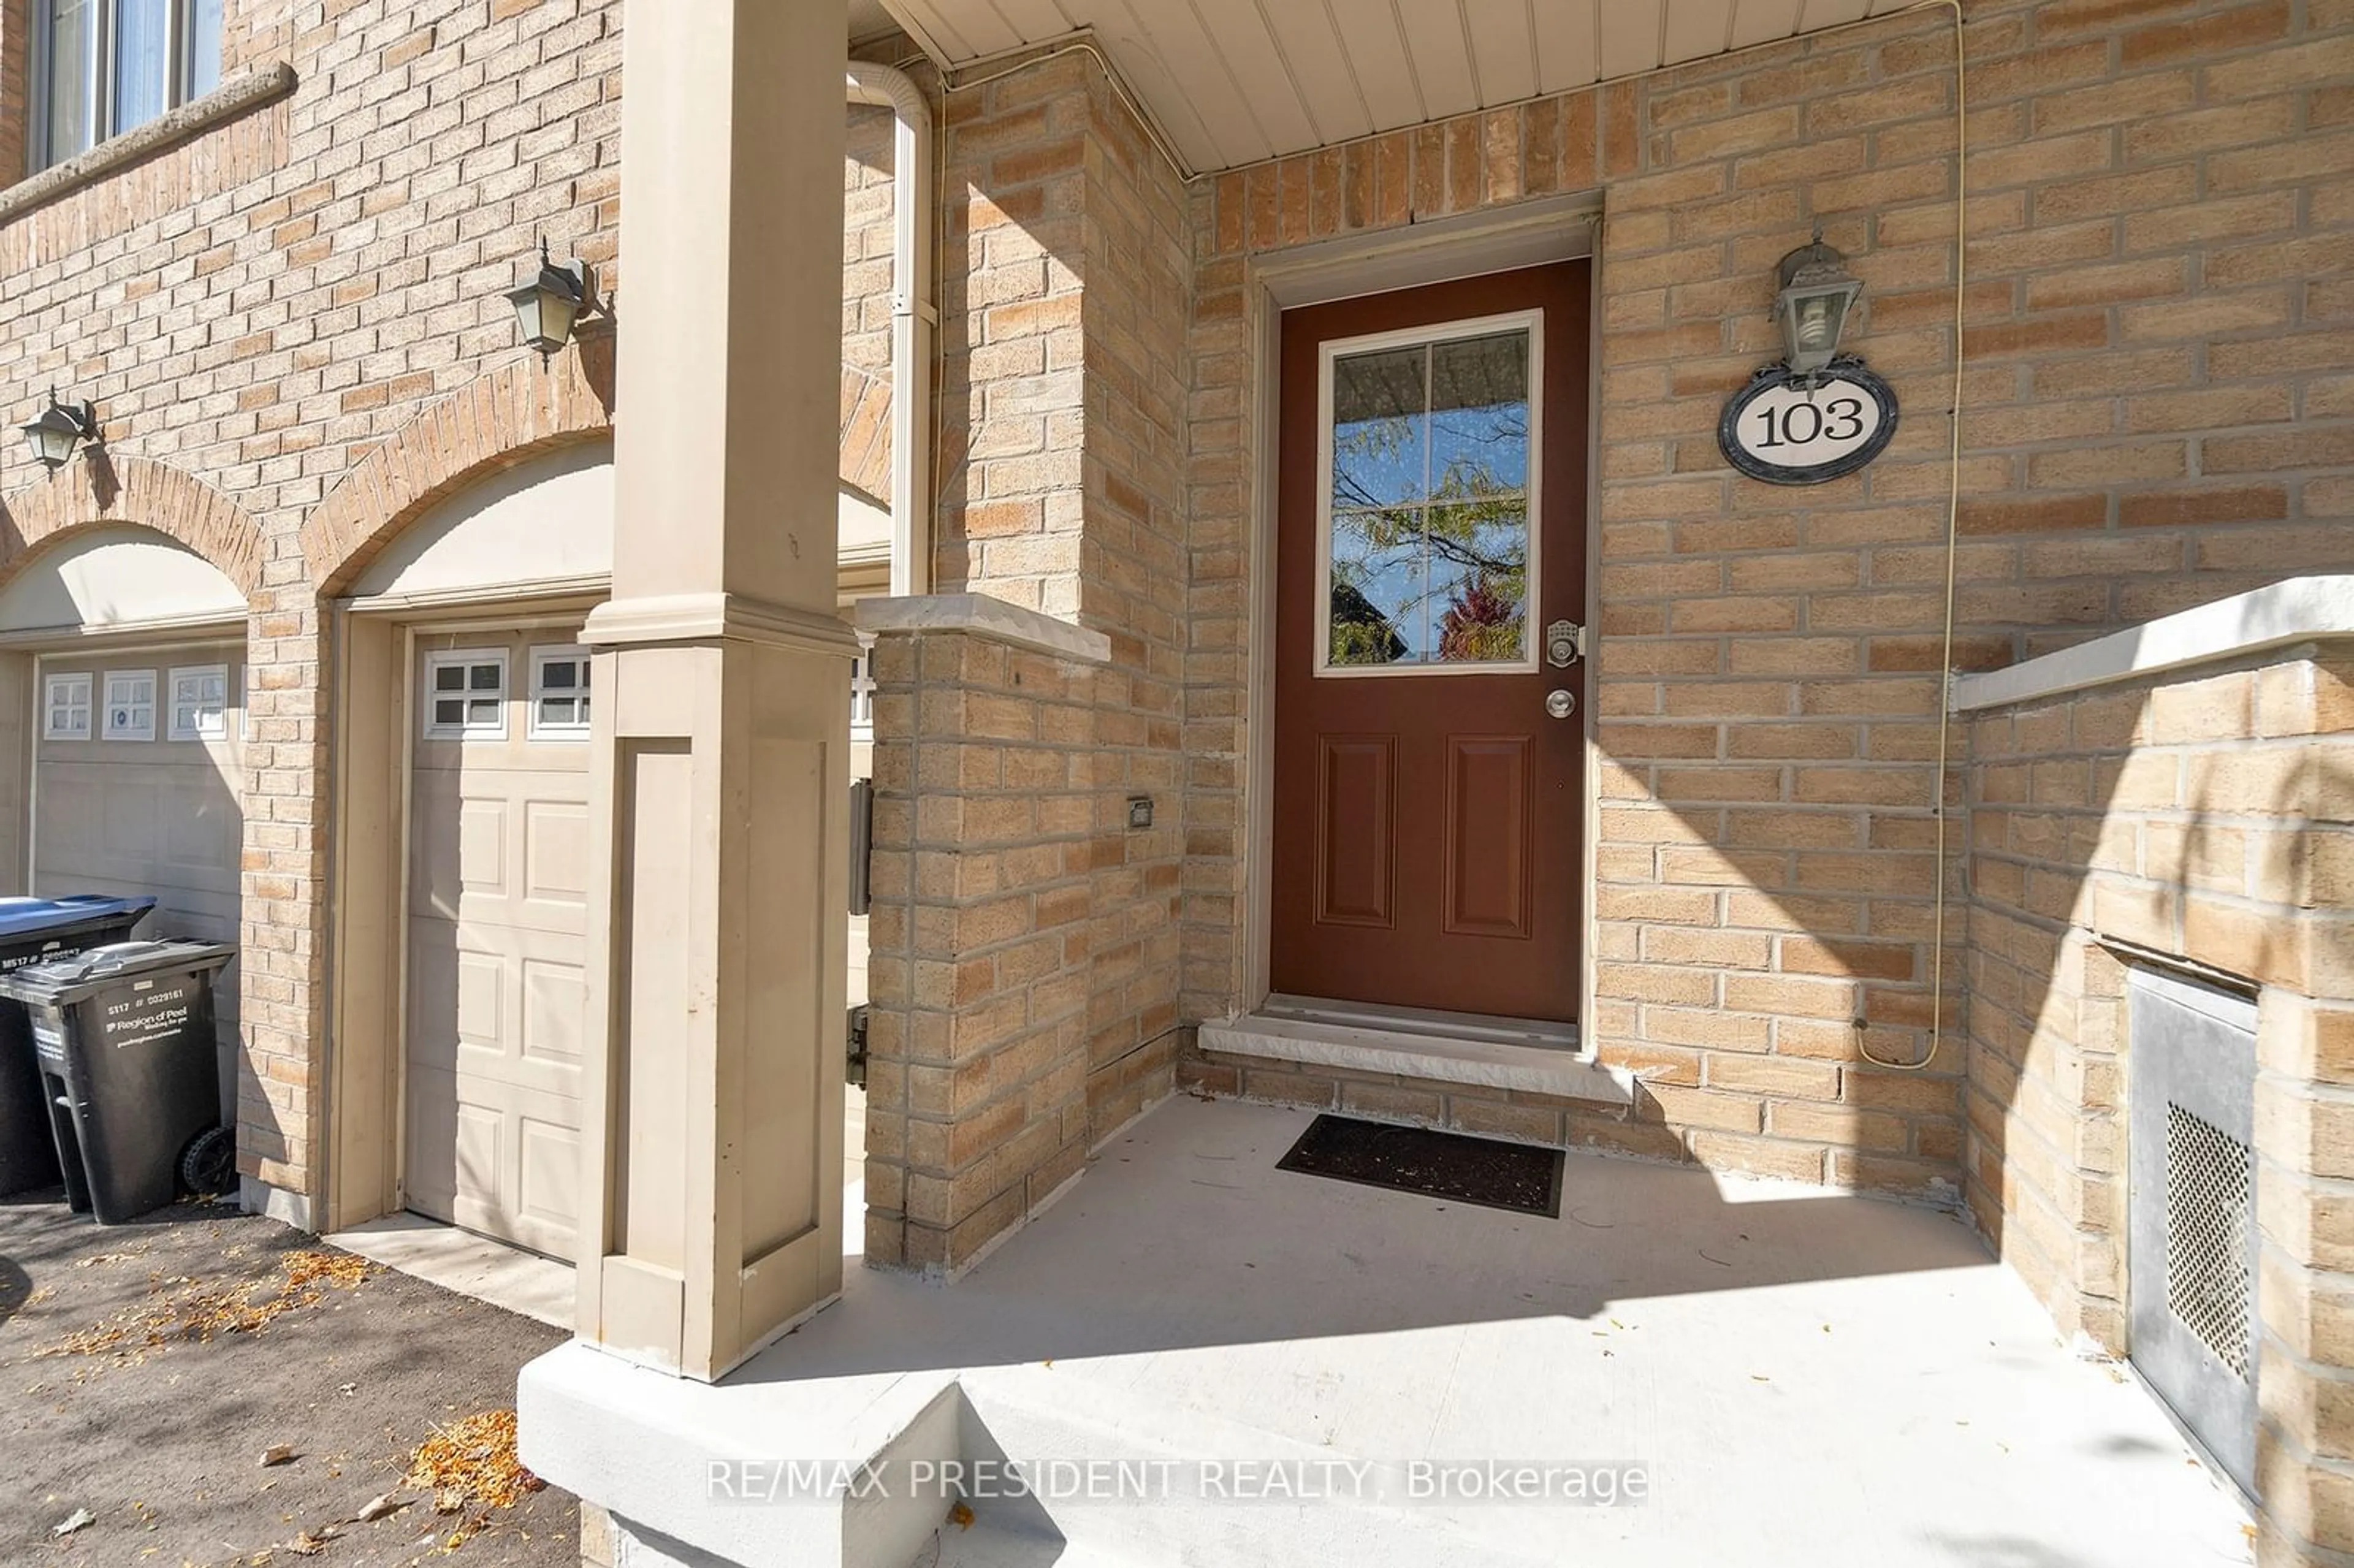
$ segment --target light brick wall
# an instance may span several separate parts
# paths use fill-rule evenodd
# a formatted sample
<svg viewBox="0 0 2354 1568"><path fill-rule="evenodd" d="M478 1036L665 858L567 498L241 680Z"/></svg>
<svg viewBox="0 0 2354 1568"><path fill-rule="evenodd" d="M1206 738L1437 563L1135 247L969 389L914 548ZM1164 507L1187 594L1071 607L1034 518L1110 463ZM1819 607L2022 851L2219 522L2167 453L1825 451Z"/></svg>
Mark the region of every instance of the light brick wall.
<svg viewBox="0 0 2354 1568"><path fill-rule="evenodd" d="M1926 12L1225 174L1195 187L1193 513L1184 1015L1218 1018L1244 1002L1242 787L1253 743L1242 705L1252 572L1254 267L1294 245L1571 191L1600 192L1601 372L1596 1007L1585 1024L1603 1054L1646 1075L1649 1109L1712 1163L1950 1194L1961 1171L1960 906L1949 902L1944 1043L1931 1073L1884 1074L1860 1056L1916 1057L1929 1038L1939 691L1956 229L1956 69L1950 21ZM2206 7L2174 0L2023 0L1970 7L1968 338L1956 662L1982 668L2327 562L2346 563L2354 485L2354 307L2330 265L2354 230L2347 75L2354 67L2354 21L2344 5ZM1776 354L1772 264L1819 222L1869 288L1856 347L1895 385L1906 412L1890 451L1861 475L1796 492L1734 478L1712 439L1723 397ZM1959 827L1943 876L1959 890Z"/></svg>
<svg viewBox="0 0 2354 1568"><path fill-rule="evenodd" d="M2126 1016L2126 963L2111 942L2191 960L2260 985L2256 1106L2262 1425L2259 1462L2269 1562L2304 1562L2304 1543L2354 1548L2354 1434L2353 1235L2339 1189L2354 1170L2354 1121L2344 1095L2354 1076L2354 652L2338 643L2322 652L1990 711L1968 724L1971 835L1968 1201L1973 1216L2062 1325L2122 1353L2127 1347L2126 1106L2135 1088Z"/></svg>
<svg viewBox="0 0 2354 1568"><path fill-rule="evenodd" d="M314 1177L325 1123L316 1052L324 1033L326 760L318 593L298 537L303 518L366 454L440 397L524 357L505 300L542 230L557 253L587 257L615 287L620 5L565 0L372 0L332 6L255 3L228 8L229 69L286 58L301 77L295 94L71 192L0 228L0 376L27 399L49 384L96 401L111 454L178 471L227 497L259 524L262 551L248 647L252 672L245 824L240 1165L247 1173L300 1193ZM85 522L102 512L79 463L50 486L16 445L0 452L0 482L13 514L34 494ZM186 520L133 516L170 532ZM0 36L0 62L20 58Z"/></svg>
<svg viewBox="0 0 2354 1568"><path fill-rule="evenodd" d="M1184 841L1181 711L1186 626L1186 526L1182 493L1190 244L1182 187L1098 70L1089 70L1086 154L1089 199L1081 216L1087 268L1083 302L1085 429L1080 622L1111 638L1112 665L1096 678L1094 907L1087 1044L1095 1138L1168 1091L1178 1014L1180 885ZM1127 827L1127 801L1140 796L1152 802L1154 825L1144 831Z"/></svg>
<svg viewBox="0 0 2354 1568"><path fill-rule="evenodd" d="M1080 609L1080 538L1086 521L1082 448L1086 421L1082 314L1090 100L1086 59L1066 56L981 88L948 96L943 120L942 247L939 503L936 524L936 586L943 592L970 588L1068 620Z"/></svg>
<svg viewBox="0 0 2354 1568"><path fill-rule="evenodd" d="M1108 664L1065 663L959 632L884 637L878 645L876 876L872 920L867 1257L915 1266L960 1268L1078 1171L1089 1144L1168 1092L1175 1042L1182 792L1180 715L1186 623L1182 477L1187 241L1182 191L1088 57L1069 54L948 99L944 232L972 270L949 277L944 296L938 588L990 595L1107 635ZM1154 801L1150 828L1127 826L1128 800Z"/></svg>
<svg viewBox="0 0 2354 1568"><path fill-rule="evenodd" d="M843 291L841 482L884 505L891 501L892 310L895 228L894 113L886 108L854 105L849 111L845 154L845 220Z"/></svg>
<svg viewBox="0 0 2354 1568"><path fill-rule="evenodd" d="M882 637L877 647L875 846L870 923L866 1258L872 1263L946 1268L961 1266L1081 1169L1087 1147L1088 1043L1095 948L1097 682L1111 673L960 632Z"/></svg>

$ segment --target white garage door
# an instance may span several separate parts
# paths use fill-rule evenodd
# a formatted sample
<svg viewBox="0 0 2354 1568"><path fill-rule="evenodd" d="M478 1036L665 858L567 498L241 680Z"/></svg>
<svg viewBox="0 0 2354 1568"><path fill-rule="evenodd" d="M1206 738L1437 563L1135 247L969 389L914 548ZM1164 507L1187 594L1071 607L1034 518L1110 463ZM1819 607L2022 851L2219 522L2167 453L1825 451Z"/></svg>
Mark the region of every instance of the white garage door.
<svg viewBox="0 0 2354 1568"><path fill-rule="evenodd" d="M242 839L241 789L242 687L241 643L185 645L112 655L51 654L39 661L31 892L42 895L92 893L157 897L150 932L217 941L238 940ZM237 972L232 967L217 985L217 1021L223 1045L223 1118L233 1113Z"/></svg>
<svg viewBox="0 0 2354 1568"><path fill-rule="evenodd" d="M538 1250L569 1257L579 1213L585 880L588 858L588 657L560 628L543 632L419 637L415 682L407 952L406 1198L411 1209Z"/></svg>

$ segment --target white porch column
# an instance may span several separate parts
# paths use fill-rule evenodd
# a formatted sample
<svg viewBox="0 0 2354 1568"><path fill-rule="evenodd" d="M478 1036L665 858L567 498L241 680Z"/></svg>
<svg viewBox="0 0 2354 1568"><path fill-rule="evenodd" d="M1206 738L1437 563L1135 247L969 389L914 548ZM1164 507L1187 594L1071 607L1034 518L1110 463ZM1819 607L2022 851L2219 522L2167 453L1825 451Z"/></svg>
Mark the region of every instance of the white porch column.
<svg viewBox="0 0 2354 1568"><path fill-rule="evenodd" d="M612 600L588 618L596 699L590 830L605 844L589 885L588 1130L577 1334L611 1351L696 1379L714 1380L841 1291L848 662L856 643L836 614L836 465L846 16L842 0L663 0L625 29L622 204L626 217L618 316L617 516Z"/></svg>

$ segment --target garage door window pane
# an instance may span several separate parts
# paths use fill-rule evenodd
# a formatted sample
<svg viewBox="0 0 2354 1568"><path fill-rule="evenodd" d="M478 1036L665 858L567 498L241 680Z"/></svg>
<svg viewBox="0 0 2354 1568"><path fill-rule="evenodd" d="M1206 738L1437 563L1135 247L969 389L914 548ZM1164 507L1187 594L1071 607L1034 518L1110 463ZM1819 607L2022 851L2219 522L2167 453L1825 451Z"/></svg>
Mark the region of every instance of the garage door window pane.
<svg viewBox="0 0 2354 1568"><path fill-rule="evenodd" d="M428 656L424 723L428 738L503 738L505 734L506 655L503 650L440 652Z"/></svg>
<svg viewBox="0 0 2354 1568"><path fill-rule="evenodd" d="M171 696L168 738L182 741L225 738L227 732L226 717L228 673L225 665L175 668L168 674Z"/></svg>
<svg viewBox="0 0 2354 1568"><path fill-rule="evenodd" d="M530 732L535 738L585 739L588 734L590 663L586 650L571 646L534 648L533 652L533 683Z"/></svg>
<svg viewBox="0 0 2354 1568"><path fill-rule="evenodd" d="M155 735L156 673L152 670L106 673L103 738L111 741L152 741Z"/></svg>
<svg viewBox="0 0 2354 1568"><path fill-rule="evenodd" d="M49 676L46 683L44 736L48 739L84 740L90 738L93 680L90 673L67 673Z"/></svg>

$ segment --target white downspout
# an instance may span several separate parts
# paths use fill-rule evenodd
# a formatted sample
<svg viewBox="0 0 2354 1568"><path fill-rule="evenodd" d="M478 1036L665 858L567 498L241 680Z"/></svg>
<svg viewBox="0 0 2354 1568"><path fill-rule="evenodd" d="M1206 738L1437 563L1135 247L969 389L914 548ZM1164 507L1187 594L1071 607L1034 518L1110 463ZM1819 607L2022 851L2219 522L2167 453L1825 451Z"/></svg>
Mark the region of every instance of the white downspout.
<svg viewBox="0 0 2354 1568"><path fill-rule="evenodd" d="M929 422L931 340L938 315L929 293L933 183L930 118L928 103L912 79L903 71L878 64L851 61L846 73L849 102L892 109L896 120L893 166L895 233L893 275L891 514L893 520L890 593L896 597L929 593L931 523Z"/></svg>

